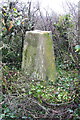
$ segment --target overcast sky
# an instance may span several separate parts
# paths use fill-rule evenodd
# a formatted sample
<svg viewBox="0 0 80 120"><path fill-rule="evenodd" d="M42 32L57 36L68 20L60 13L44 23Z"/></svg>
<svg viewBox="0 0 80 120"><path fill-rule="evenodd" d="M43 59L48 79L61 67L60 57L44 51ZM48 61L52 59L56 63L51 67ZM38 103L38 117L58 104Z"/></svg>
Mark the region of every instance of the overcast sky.
<svg viewBox="0 0 80 120"><path fill-rule="evenodd" d="M46 9L48 11L51 9L57 13L62 14L63 14L65 9L67 9L66 5L66 1L67 3L68 1L73 3L78 4L78 3L80 0L17 0L19 1L28 2L26 1L31 1L35 3L35 2L39 1L40 3L41 8ZM1 1L7 1L5 0L0 0ZM12 0L10 1L14 1L16 0Z"/></svg>
<svg viewBox="0 0 80 120"><path fill-rule="evenodd" d="M64 9L67 9L66 8L66 2L68 2L68 1L73 3L78 4L78 3L80 0L30 0L34 2L37 1L39 1L41 5L42 8L49 10L51 9L60 14L63 14L64 12ZM19 1L24 1L25 2L29 0L21 0ZM64 8L63 10L63 6Z"/></svg>

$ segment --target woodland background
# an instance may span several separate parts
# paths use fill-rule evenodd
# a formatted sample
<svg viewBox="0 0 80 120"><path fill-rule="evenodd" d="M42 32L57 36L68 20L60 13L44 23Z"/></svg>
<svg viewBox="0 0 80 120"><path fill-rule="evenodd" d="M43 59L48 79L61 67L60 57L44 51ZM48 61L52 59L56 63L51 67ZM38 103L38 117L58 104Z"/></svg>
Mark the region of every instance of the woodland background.
<svg viewBox="0 0 80 120"><path fill-rule="evenodd" d="M2 89L0 100L1 112L0 119L3 120L9 120L13 119L18 120L23 119L28 120L28 119L32 120L36 119L45 120L43 119L58 120L79 120L80 118L80 113L79 94L80 65L80 44L78 30L79 32L79 14L78 10L79 4L77 5L67 2L66 4L69 9L69 12L64 14L65 15L59 15L52 11L49 14L48 10L45 10L45 16L44 16L40 6L39 2L35 3L35 5L32 4L32 2L28 2L25 4L18 1L12 2L6 1L5 4L1 4L0 9L0 24L1 22L0 30L1 28L0 35L0 53L2 57L1 61L2 69L2 85L1 89ZM29 75L26 75L21 69L22 57L23 45L25 37L26 31L35 30L35 29L47 31L52 31L53 44L55 56L55 61L57 72L57 76L55 84L49 81L47 83L45 87L44 82L44 80L39 81L36 77L35 81L34 79L29 79Z"/></svg>

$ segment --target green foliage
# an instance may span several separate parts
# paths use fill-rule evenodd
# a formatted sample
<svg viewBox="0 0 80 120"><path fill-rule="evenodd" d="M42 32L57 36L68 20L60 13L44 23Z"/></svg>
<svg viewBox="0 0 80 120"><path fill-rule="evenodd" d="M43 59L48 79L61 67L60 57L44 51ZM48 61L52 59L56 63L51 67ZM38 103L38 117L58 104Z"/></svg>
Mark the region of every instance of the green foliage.
<svg viewBox="0 0 80 120"><path fill-rule="evenodd" d="M22 42L21 37L17 35L18 36L14 36L11 40L12 40L11 43L10 43L5 46L4 47L2 50L2 61L3 63L7 63L9 67L17 66L15 67L20 68L21 58L21 50ZM5 39L5 41L6 41L6 40Z"/></svg>
<svg viewBox="0 0 80 120"><path fill-rule="evenodd" d="M59 64L59 62L57 62L57 79L55 84L52 83L54 82L41 80L36 79L28 78L27 74L25 77L24 73L19 73L20 76L18 76L18 71L16 69L14 70L10 70L6 65L3 70L4 75L4 79L5 77L7 81L7 85L6 88L7 94L12 94L16 93L18 96L18 97L22 95L23 101L24 101L23 95L24 96L28 95L31 98L36 98L42 105L43 101L46 101L48 103L62 103L74 101L75 102L78 104L79 102L78 93L78 89L76 94L76 86L78 87L78 71L76 69L72 70L69 69L68 71L66 70L64 70L63 64ZM6 107L2 107L4 108L3 111L5 111L1 115L2 118L6 118L6 120L9 119L7 120L16 119L14 120L18 119L19 116L21 116L23 117L19 119L27 119L26 116L21 114L21 115L16 116L17 114L15 112L11 111L9 107L7 105ZM78 107L75 109L69 108L67 111L73 115L74 120L79 118L79 113L80 107ZM26 85L26 81L29 85L29 90L27 91L24 86L25 83ZM15 74L14 75L14 71L17 73ZM16 112L19 109L17 108ZM21 109L22 112L22 110L22 108L20 108L19 110ZM24 114L26 112L24 111L23 111ZM29 117L31 120L30 116ZM22 84L21 82L22 80ZM19 100L21 100L20 98ZM23 89L25 90L22 90ZM17 106L17 103L16 104Z"/></svg>
<svg viewBox="0 0 80 120"><path fill-rule="evenodd" d="M59 38L61 40L57 40L60 42L58 42L60 46L60 48L61 46L64 51L68 49L69 45L69 41L70 41L72 40L68 40L68 34L70 29L74 27L74 25L72 21L72 19L70 15L63 15L65 16L60 16L58 21L56 25L55 23L54 26L59 33L58 32ZM65 48L65 49L64 50L64 48Z"/></svg>
<svg viewBox="0 0 80 120"><path fill-rule="evenodd" d="M58 72L58 77L55 84L53 84L53 82L48 81L48 82L44 84L44 81L34 82L36 81L32 80L31 87L30 92L29 90L29 95L31 95L37 98L38 98L38 99L41 103L41 99L46 101L48 102L52 102L50 103L54 102L59 103L64 102L68 102L72 100L73 102L75 97L77 96L75 94L76 90L75 92L76 83L78 79L78 71L76 69L71 72L72 71L66 71L62 70L61 66L58 66L57 70Z"/></svg>
<svg viewBox="0 0 80 120"><path fill-rule="evenodd" d="M4 119L5 117L6 120L10 120L15 118L16 117L14 112L13 114L8 107L7 104L2 104L2 109L3 113L1 114L0 115L0 119Z"/></svg>
<svg viewBox="0 0 80 120"><path fill-rule="evenodd" d="M7 104L2 104L2 109L3 113L1 114L0 115L0 119L3 120L3 119L8 120L14 120L12 119L18 120L19 119L23 120L30 119L31 120L31 118L32 117L23 115L21 118L18 116L17 115L15 111L13 112L9 107ZM33 119L32 118L32 120L33 120Z"/></svg>
<svg viewBox="0 0 80 120"><path fill-rule="evenodd" d="M76 52L80 52L80 45L76 45L75 48Z"/></svg>
<svg viewBox="0 0 80 120"><path fill-rule="evenodd" d="M31 97L38 99L38 100L41 104L43 100L49 103L63 103L67 102L74 101L78 106L76 109L75 110L70 108L67 111L73 115L73 118L71 119L75 120L79 119L80 110L79 98L79 71L74 67L78 65L78 61L77 53L79 56L80 52L80 45L77 44L74 48L73 44L73 38L72 34L68 33L74 28L74 23L72 23L72 19L70 15L68 15L60 16L59 21L54 25L58 33L57 35L56 32L53 36L53 38L58 38L55 36L59 36L58 39L55 40L58 41L56 45L54 40L54 44L55 50L56 57L57 77L55 84L54 83L48 80L46 83L44 80L40 80L36 79L36 80L28 78L28 76L27 74L25 78L24 75L23 77L21 72L16 69L19 69L21 64L22 50L22 46L25 34L26 31L32 29L32 21L29 21L29 16L24 14L23 13L25 13L25 11L22 13L22 11L18 11L18 8L14 5L13 7L9 8L10 2L9 5L5 6L3 4L2 10L2 14L0 11L0 17L2 17L1 21L2 23L2 32L0 32L0 40L2 40L3 48L2 45L0 47L2 51L2 62L7 64L3 68L3 75L2 90L3 94L12 94L16 93L17 96L24 95L22 94L26 95L26 94ZM0 115L0 119L4 119L9 120L13 119L17 120L19 118L16 115L15 110L14 112L12 111L11 110L7 104L3 104L2 107L2 111L4 112ZM22 118L19 119L28 119L25 115L22 115ZM26 83L28 83L29 87L27 86ZM19 75L21 76L20 79L18 75ZM29 115L29 119L32 119L30 117ZM27 88L25 87L26 85L27 87ZM10 65L13 64L12 66ZM25 112L24 110L23 113ZM69 36L70 34L70 38Z"/></svg>
<svg viewBox="0 0 80 120"><path fill-rule="evenodd" d="M31 30L33 25L32 26L32 22L29 18L28 13L29 9L27 6L24 10L24 6L22 3L22 5L17 2L8 2L5 7L5 5L2 5L2 9L1 7L2 12L0 14L2 16L1 20L2 24L2 32L0 32L0 42L1 40L3 45L2 50L2 61L3 63L7 63L9 67L12 66L12 67L15 66L19 69L21 67L22 55L23 46L25 34L27 30L28 31ZM20 8L22 9L18 8L19 7L22 7ZM25 13L26 10L26 15ZM17 8L17 4L18 6ZM10 62L10 66L9 64Z"/></svg>
<svg viewBox="0 0 80 120"><path fill-rule="evenodd" d="M79 45L74 45L77 44L78 44L76 40L77 40L77 35L76 37L75 30L76 24L73 20L72 16L70 15L63 15L65 16L60 16L58 21L55 25L54 23L54 26L56 30L56 31L53 36L55 47L54 45L55 49L55 53L57 62L58 61L62 61L59 63L64 65L62 66L66 68L64 69L75 69L75 68L79 70L80 65L79 64L79 59L80 59L79 55L80 51L79 53L80 50Z"/></svg>

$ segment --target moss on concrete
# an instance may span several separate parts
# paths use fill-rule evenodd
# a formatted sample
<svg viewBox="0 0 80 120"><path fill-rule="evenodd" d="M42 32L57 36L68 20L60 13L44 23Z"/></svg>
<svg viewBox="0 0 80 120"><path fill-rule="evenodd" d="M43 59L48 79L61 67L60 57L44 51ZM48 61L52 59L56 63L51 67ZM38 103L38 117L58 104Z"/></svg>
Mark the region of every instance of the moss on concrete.
<svg viewBox="0 0 80 120"><path fill-rule="evenodd" d="M46 68L46 75L47 75L49 80L54 81L55 81L56 77L56 72L55 63L55 59L53 46L53 42L49 33L45 33L44 35L46 40L45 43L45 54Z"/></svg>
<svg viewBox="0 0 80 120"><path fill-rule="evenodd" d="M51 32L47 31L46 32L42 31L36 32L31 31L27 33L25 38L24 45L23 54L22 69L26 71L31 76L33 75L34 77L35 74L40 77L40 78L44 80L48 80L55 81L56 72L55 69L55 59L53 51L53 42L51 36Z"/></svg>

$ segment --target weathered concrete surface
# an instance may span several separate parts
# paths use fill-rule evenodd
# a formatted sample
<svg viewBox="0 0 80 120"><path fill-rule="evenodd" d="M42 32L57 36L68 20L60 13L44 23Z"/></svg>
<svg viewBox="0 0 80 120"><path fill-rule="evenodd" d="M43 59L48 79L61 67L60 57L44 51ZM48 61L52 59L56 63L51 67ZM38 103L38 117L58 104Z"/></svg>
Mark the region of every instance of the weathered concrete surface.
<svg viewBox="0 0 80 120"><path fill-rule="evenodd" d="M40 31L34 30L36 31L30 31L26 33L24 44L23 53L22 68L23 70L27 72L30 76L40 78L38 79L48 80L55 81L56 72L55 67L55 59L54 55L53 46L52 36L50 31Z"/></svg>

